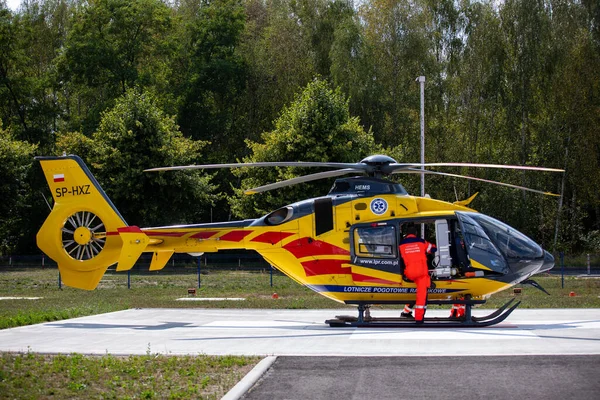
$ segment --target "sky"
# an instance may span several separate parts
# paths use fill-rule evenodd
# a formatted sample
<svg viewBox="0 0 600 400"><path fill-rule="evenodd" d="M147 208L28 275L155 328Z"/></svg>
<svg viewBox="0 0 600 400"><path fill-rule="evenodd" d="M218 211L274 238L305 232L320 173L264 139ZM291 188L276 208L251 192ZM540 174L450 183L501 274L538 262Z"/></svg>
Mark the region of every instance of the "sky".
<svg viewBox="0 0 600 400"><path fill-rule="evenodd" d="M19 6L21 4L21 0L6 0L7 5L11 10L16 11L16 10Z"/></svg>

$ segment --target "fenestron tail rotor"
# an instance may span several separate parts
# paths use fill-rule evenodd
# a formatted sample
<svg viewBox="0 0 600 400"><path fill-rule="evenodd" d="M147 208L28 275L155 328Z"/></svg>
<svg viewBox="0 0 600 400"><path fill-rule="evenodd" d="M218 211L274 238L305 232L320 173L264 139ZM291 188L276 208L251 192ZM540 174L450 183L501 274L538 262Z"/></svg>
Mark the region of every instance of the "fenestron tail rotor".
<svg viewBox="0 0 600 400"><path fill-rule="evenodd" d="M73 259L82 261L91 259L95 257L101 252L105 245L106 237L106 230L103 221L96 215L91 212L85 211L80 211L73 214L67 218L61 230L62 234L62 246L67 255Z"/></svg>

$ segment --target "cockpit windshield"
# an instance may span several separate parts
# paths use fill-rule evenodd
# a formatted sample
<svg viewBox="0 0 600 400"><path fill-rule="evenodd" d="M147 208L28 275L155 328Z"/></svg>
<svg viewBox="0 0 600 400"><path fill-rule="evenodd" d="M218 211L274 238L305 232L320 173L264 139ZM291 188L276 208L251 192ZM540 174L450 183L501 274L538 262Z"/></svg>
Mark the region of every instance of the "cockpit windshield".
<svg viewBox="0 0 600 400"><path fill-rule="evenodd" d="M508 258L521 258L534 259L543 257L543 249L536 243L525 235L502 222L488 216L480 214L472 214L471 216L478 222L487 233L490 238L503 254Z"/></svg>
<svg viewBox="0 0 600 400"><path fill-rule="evenodd" d="M522 259L535 259L543 257L543 249L536 243L525 235L504 223L488 216L482 214L472 213L468 213L468 217L475 221L495 246L506 258L511 259L517 258ZM467 213L461 213L463 216Z"/></svg>

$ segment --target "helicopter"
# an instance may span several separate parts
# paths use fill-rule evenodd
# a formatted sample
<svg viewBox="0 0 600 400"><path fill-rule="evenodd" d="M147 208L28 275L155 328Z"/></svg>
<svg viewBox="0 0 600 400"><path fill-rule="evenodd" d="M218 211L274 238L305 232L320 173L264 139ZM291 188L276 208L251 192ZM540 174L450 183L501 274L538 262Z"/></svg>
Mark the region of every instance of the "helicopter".
<svg viewBox="0 0 600 400"><path fill-rule="evenodd" d="M331 169L246 190L246 194L255 194L303 182L326 178L337 178L328 194L286 205L259 218L236 221L142 228L128 225L81 158L75 155L37 156L54 199L53 208L37 234L37 246L57 263L64 285L87 290L95 289L108 267L116 263L116 271L125 271L132 268L142 253L153 253L149 269L154 272L163 269L174 253L188 253L195 256L227 249L254 250L273 266L297 282L332 300L357 306L358 316L337 316L324 322L333 327L417 327L409 318L379 318L371 316L371 305L404 304L416 301L416 285L403 276L404 264L398 250L399 243L409 226L421 226L427 238L435 241L438 251L435 257L428 261L432 284L428 291L428 304L465 304L465 315L458 320L449 318L427 318L419 327L484 327L502 322L520 303L513 299L489 315L478 317L472 315L471 307L484 303L493 294L519 284L530 284L548 293L529 277L550 270L555 265L553 256L530 238L508 225L468 207L478 193L467 199L452 203L425 197L411 196L401 184L385 179L389 175L403 173L423 173L482 181L547 195L555 194L525 187L468 176L440 172L425 168L448 167L474 167L559 172L564 170L543 167L463 163L399 163L387 155L372 155L356 163L318 162L271 162L195 165L153 168L146 172L178 170L250 167L318 167Z"/></svg>

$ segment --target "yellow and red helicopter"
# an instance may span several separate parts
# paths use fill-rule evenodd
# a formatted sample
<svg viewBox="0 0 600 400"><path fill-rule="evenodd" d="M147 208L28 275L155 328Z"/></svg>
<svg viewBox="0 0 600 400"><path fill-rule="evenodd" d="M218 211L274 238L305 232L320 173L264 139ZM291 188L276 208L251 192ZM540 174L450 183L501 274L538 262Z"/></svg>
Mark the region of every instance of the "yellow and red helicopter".
<svg viewBox="0 0 600 400"><path fill-rule="evenodd" d="M53 209L36 236L39 248L57 263L64 283L69 286L90 290L96 287L108 267L117 263L117 271L130 270L143 252L153 253L150 270L162 270L174 253L198 254L228 249L254 249L268 262L297 282L330 299L358 307L358 317L338 316L325 322L332 326L415 326L412 320L404 318L373 318L368 309L372 304L401 304L415 302L416 285L403 277L403 263L398 251L398 244L409 225L420 224L429 241L435 241L438 251L430 266L433 285L428 292L428 304L466 304L466 316L459 321L448 318L426 318L423 327L487 326L503 321L519 304L511 301L486 317L471 316L471 305L484 303L489 296L519 283L528 283L544 290L529 278L554 267L554 257L525 235L500 221L467 207L474 197L453 203L409 195L401 184L384 179L386 175L401 173L423 173L479 180L544 194L551 193L499 182L423 169L434 167L478 167L563 172L559 169L525 166L460 163L435 163L425 164L399 163L386 155L373 155L357 163L313 162L276 162L198 165L156 168L147 171L249 167L319 167L332 169L247 190L248 195L303 182L351 174L360 175L337 179L327 195L284 206L260 218L228 222L143 228L128 225L79 156L70 155L58 157L38 157L54 200Z"/></svg>

